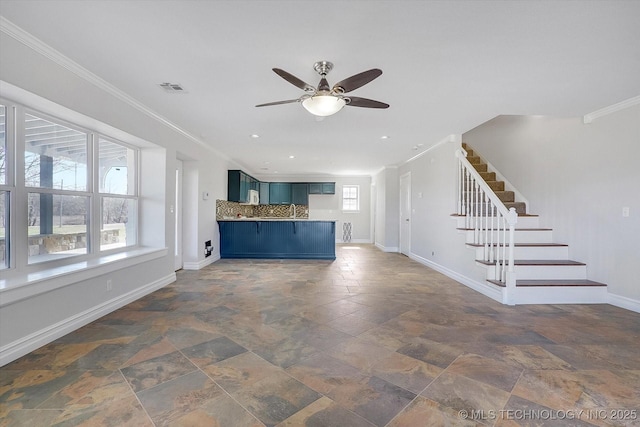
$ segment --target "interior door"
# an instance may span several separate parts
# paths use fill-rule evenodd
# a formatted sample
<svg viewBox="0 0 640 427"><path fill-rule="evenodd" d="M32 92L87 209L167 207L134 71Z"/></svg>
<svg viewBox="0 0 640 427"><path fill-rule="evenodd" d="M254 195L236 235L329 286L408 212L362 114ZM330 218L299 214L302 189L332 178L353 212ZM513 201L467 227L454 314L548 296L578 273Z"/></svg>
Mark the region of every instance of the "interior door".
<svg viewBox="0 0 640 427"><path fill-rule="evenodd" d="M175 239L174 270L177 271L183 268L183 241L182 234L183 227L182 223L183 219L182 211L183 175L183 164L181 160L176 160L175 189L175 207L174 211L175 219Z"/></svg>
<svg viewBox="0 0 640 427"><path fill-rule="evenodd" d="M400 177L400 252L405 255L409 256L411 251L411 174L409 173L405 174Z"/></svg>

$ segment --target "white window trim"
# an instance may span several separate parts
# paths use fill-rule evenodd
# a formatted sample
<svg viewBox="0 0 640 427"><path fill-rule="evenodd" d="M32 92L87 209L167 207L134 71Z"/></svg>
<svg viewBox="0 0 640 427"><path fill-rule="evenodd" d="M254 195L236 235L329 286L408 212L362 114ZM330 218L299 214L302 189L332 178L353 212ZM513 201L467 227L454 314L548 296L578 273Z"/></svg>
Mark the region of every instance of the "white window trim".
<svg viewBox="0 0 640 427"><path fill-rule="evenodd" d="M155 145L93 120L88 123L84 116L32 94L19 90L12 95L15 100L0 96L0 103L6 107L7 122L7 158L9 162L6 181L0 188L10 192L10 222L7 234L10 240L10 246L6 256L10 258L8 267L0 270L3 276L0 280L0 307L33 296L75 283L86 278L119 270L126 267L166 256L168 250L165 246L159 247L141 246L140 181L141 167L140 150ZM26 187L24 181L24 164L18 153L24 153L24 130L14 124L26 111L89 133L87 191L53 190L40 187ZM21 219L24 209L18 209L21 200L26 199L28 192L47 192L54 191L58 194L90 195L91 202L90 221L87 231L95 241L87 253L68 257L62 259L28 263L27 233L17 229L26 227L26 217ZM100 193L94 177L95 147L99 136L135 150L135 195ZM135 245L100 251L99 232L95 234L94 227L101 212L95 209L95 201L99 201L104 196L110 196L136 199L138 203ZM18 165L14 170L12 164ZM15 136L10 140L10 134Z"/></svg>
<svg viewBox="0 0 640 427"><path fill-rule="evenodd" d="M341 209L342 213L348 214L351 213L360 213L360 185L354 184L346 184L342 186L341 198L340 196ZM356 203L357 201L357 209L344 209L344 189L346 188L356 188L357 192Z"/></svg>

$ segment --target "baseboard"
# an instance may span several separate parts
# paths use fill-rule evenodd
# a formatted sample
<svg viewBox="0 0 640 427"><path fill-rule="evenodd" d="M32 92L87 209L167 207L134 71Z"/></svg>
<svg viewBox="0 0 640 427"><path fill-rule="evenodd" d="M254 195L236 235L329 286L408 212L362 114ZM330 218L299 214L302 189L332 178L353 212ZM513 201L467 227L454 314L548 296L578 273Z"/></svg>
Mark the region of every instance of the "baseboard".
<svg viewBox="0 0 640 427"><path fill-rule="evenodd" d="M211 256L206 258L203 260L196 262L187 262L183 263L183 269L188 270L199 270L221 259L220 254L212 254Z"/></svg>
<svg viewBox="0 0 640 427"><path fill-rule="evenodd" d="M607 293L607 302L612 305L632 311L640 313L640 301L636 300L626 297L610 293Z"/></svg>
<svg viewBox="0 0 640 427"><path fill-rule="evenodd" d="M336 239L336 244L370 244L372 243L371 240L367 239L352 239L351 241L347 242L346 242L341 239Z"/></svg>
<svg viewBox="0 0 640 427"><path fill-rule="evenodd" d="M399 248L397 247L386 247L376 242L375 245L378 248L382 251L385 252L392 252L396 253L399 252Z"/></svg>
<svg viewBox="0 0 640 427"><path fill-rule="evenodd" d="M33 351L65 335L146 295L167 285L176 281L176 274L172 273L164 277L84 311L8 344L0 347L0 367L5 365L32 351Z"/></svg>
<svg viewBox="0 0 640 427"><path fill-rule="evenodd" d="M487 283L481 283L447 268L432 261L412 253L408 256L413 260L414 260L445 275L446 276L470 288L500 303L505 303L504 299L505 297L500 289L495 288Z"/></svg>

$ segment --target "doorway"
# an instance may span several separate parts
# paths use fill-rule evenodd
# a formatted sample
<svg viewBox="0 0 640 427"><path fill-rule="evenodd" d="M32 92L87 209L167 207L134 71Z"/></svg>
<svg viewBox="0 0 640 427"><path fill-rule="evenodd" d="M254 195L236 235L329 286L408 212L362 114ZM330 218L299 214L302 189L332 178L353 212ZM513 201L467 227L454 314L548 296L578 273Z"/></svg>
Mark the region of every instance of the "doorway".
<svg viewBox="0 0 640 427"><path fill-rule="evenodd" d="M175 229L175 240L174 244L175 248L174 259L174 270L177 271L183 268L183 243L182 239L183 235L182 212L183 200L182 202L183 184L183 162L180 160L176 160L175 183L175 207L174 211L175 219L174 217Z"/></svg>
<svg viewBox="0 0 640 427"><path fill-rule="evenodd" d="M410 256L411 250L411 173L409 172L400 177L400 252L406 256Z"/></svg>

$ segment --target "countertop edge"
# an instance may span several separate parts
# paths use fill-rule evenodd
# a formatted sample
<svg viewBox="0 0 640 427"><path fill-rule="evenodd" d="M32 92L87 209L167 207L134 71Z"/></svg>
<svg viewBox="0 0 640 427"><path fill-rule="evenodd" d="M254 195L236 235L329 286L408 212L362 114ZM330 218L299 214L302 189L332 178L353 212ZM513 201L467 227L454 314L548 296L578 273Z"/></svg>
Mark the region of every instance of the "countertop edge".
<svg viewBox="0 0 640 427"><path fill-rule="evenodd" d="M242 218L240 219L217 219L216 222L285 222L289 221L294 222L337 222L337 220L319 219L294 218L281 218L283 219L277 218Z"/></svg>

